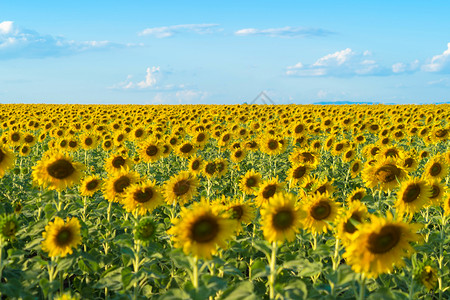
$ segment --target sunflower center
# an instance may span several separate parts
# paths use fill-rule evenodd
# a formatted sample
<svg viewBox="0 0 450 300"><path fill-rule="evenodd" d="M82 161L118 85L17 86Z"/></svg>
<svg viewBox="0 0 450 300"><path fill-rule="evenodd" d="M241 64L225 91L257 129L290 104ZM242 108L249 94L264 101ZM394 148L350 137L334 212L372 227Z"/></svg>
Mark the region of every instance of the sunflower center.
<svg viewBox="0 0 450 300"><path fill-rule="evenodd" d="M89 138L86 138L84 142L85 144L85 145L89 146L93 144L93 142L92 138L88 137Z"/></svg>
<svg viewBox="0 0 450 300"><path fill-rule="evenodd" d="M152 189L147 187L143 190L139 190L134 193L134 200L140 203L145 203L149 201L153 197L153 193Z"/></svg>
<svg viewBox="0 0 450 300"><path fill-rule="evenodd" d="M246 181L246 187L247 187L251 188L256 186L257 184L257 179L253 177L249 177Z"/></svg>
<svg viewBox="0 0 450 300"><path fill-rule="evenodd" d="M217 171L220 172L224 171L225 167L225 164L222 162L217 162L216 165Z"/></svg>
<svg viewBox="0 0 450 300"><path fill-rule="evenodd" d="M398 157L399 155L397 149L389 149L385 152L385 156L388 157Z"/></svg>
<svg viewBox="0 0 450 300"><path fill-rule="evenodd" d="M351 150L347 152L346 151L345 157L347 158L351 158L353 155L353 151Z"/></svg>
<svg viewBox="0 0 450 300"><path fill-rule="evenodd" d="M277 186L275 184L271 184L267 186L264 189L262 194L263 198L267 199L272 197L275 194Z"/></svg>
<svg viewBox="0 0 450 300"><path fill-rule="evenodd" d="M238 205L231 207L231 208L233 212L233 219L240 220L242 217L244 213L244 211L242 207L243 206Z"/></svg>
<svg viewBox="0 0 450 300"><path fill-rule="evenodd" d="M276 150L278 147L278 141L274 140L270 140L268 143L268 148L271 150Z"/></svg>
<svg viewBox="0 0 450 300"><path fill-rule="evenodd" d="M208 174L213 174L216 170L216 164L214 163L208 163L205 167L205 172Z"/></svg>
<svg viewBox="0 0 450 300"><path fill-rule="evenodd" d="M350 219L344 224L344 228L345 232L350 233L350 234L355 232L357 229L355 225L351 222L351 219L358 222L359 223L361 223L361 218L357 213L353 213Z"/></svg>
<svg viewBox="0 0 450 300"><path fill-rule="evenodd" d="M65 228L64 228L57 234L56 238L56 242L58 245L59 246L65 246L71 243L73 235L71 231L69 229Z"/></svg>
<svg viewBox="0 0 450 300"><path fill-rule="evenodd" d="M173 191L177 197L181 196L185 194L189 191L190 187L190 183L188 180L184 179L182 179L174 184Z"/></svg>
<svg viewBox="0 0 450 300"><path fill-rule="evenodd" d="M243 153L242 150L239 150L235 152L234 155L237 159L238 158L242 157Z"/></svg>
<svg viewBox="0 0 450 300"><path fill-rule="evenodd" d="M359 163L355 163L354 165L353 163L352 170L353 172L357 172L358 171L360 167Z"/></svg>
<svg viewBox="0 0 450 300"><path fill-rule="evenodd" d="M273 227L278 230L284 230L288 228L293 225L294 220L294 216L292 211L288 209L283 209L274 214L272 222Z"/></svg>
<svg viewBox="0 0 450 300"><path fill-rule="evenodd" d="M198 170L198 169L200 166L200 162L197 160L195 160L191 165L192 170Z"/></svg>
<svg viewBox="0 0 450 300"><path fill-rule="evenodd" d="M294 130L295 132L295 133L299 134L300 133L304 130L304 126L301 124L300 124L296 126Z"/></svg>
<svg viewBox="0 0 450 300"><path fill-rule="evenodd" d="M216 219L210 216L204 216L195 222L192 227L191 232L191 236L194 241L198 243L207 243L215 239L219 232L219 225Z"/></svg>
<svg viewBox="0 0 450 300"><path fill-rule="evenodd" d="M122 156L118 156L116 157L112 160L112 164L114 168L119 168L125 165L125 160Z"/></svg>
<svg viewBox="0 0 450 300"><path fill-rule="evenodd" d="M430 175L432 176L436 176L440 174L442 170L442 167L440 163L435 162L431 167L430 170Z"/></svg>
<svg viewBox="0 0 450 300"><path fill-rule="evenodd" d="M361 200L363 196L363 193L359 192L358 192L354 194L351 198L352 201Z"/></svg>
<svg viewBox="0 0 450 300"><path fill-rule="evenodd" d="M448 131L445 129L440 129L436 131L435 136L439 138L445 137L447 135Z"/></svg>
<svg viewBox="0 0 450 300"><path fill-rule="evenodd" d="M13 133L11 136L11 140L15 142L19 141L20 139L20 134L16 133Z"/></svg>
<svg viewBox="0 0 450 300"><path fill-rule="evenodd" d="M137 129L134 134L136 138L137 137L138 138L142 136L144 132L142 129Z"/></svg>
<svg viewBox="0 0 450 300"><path fill-rule="evenodd" d="M307 152L303 152L301 155L302 158L304 162L314 162L314 157L311 153Z"/></svg>
<svg viewBox="0 0 450 300"><path fill-rule="evenodd" d="M375 254L382 254L387 252L396 246L400 240L401 236L401 230L398 226L392 225L386 225L381 229L379 233L373 233L369 235L368 242L368 250Z"/></svg>
<svg viewBox="0 0 450 300"><path fill-rule="evenodd" d="M325 126L329 126L331 124L331 120L326 120L324 123Z"/></svg>
<svg viewBox="0 0 450 300"><path fill-rule="evenodd" d="M344 147L345 146L341 143L340 143L336 145L335 150L337 151L341 151Z"/></svg>
<svg viewBox="0 0 450 300"><path fill-rule="evenodd" d="M123 175L114 182L114 189L117 193L121 193L131 184L131 180L127 176Z"/></svg>
<svg viewBox="0 0 450 300"><path fill-rule="evenodd" d="M5 154L0 148L0 164L2 162L5 156Z"/></svg>
<svg viewBox="0 0 450 300"><path fill-rule="evenodd" d="M35 138L31 135L27 135L24 139L25 142L28 143L32 143L34 139Z"/></svg>
<svg viewBox="0 0 450 300"><path fill-rule="evenodd" d="M433 199L438 197L440 194L441 193L440 190L439 186L435 185L432 185L432 194L431 198Z"/></svg>
<svg viewBox="0 0 450 300"><path fill-rule="evenodd" d="M206 137L204 133L199 133L201 134L198 134L196 139L198 143L199 142L203 142L204 141Z"/></svg>
<svg viewBox="0 0 450 300"><path fill-rule="evenodd" d="M400 169L396 166L392 164L387 164L385 165L380 167L375 173L376 177L382 182L384 183L388 183L394 181L400 174Z"/></svg>
<svg viewBox="0 0 450 300"><path fill-rule="evenodd" d="M230 136L231 135L227 134L223 136L222 139L223 142L227 142L230 138Z"/></svg>
<svg viewBox="0 0 450 300"><path fill-rule="evenodd" d="M327 218L331 213L331 208L330 204L326 201L321 201L312 207L310 212L312 217L317 220L322 220Z"/></svg>
<svg viewBox="0 0 450 300"><path fill-rule="evenodd" d="M193 150L193 146L190 144L184 144L180 149L181 152L184 153L188 153L192 151Z"/></svg>
<svg viewBox="0 0 450 300"><path fill-rule="evenodd" d="M158 150L158 149L155 145L151 145L146 148L146 154L149 156L155 156L157 154Z"/></svg>
<svg viewBox="0 0 450 300"><path fill-rule="evenodd" d="M75 141L70 141L69 143L69 147L74 148L77 146L77 142Z"/></svg>
<svg viewBox="0 0 450 300"><path fill-rule="evenodd" d="M317 188L316 192L317 191L321 194L323 194L327 191L326 186L325 184L323 185L318 188Z"/></svg>
<svg viewBox="0 0 450 300"><path fill-rule="evenodd" d="M377 147L373 147L370 152L373 157L375 155L381 150Z"/></svg>
<svg viewBox="0 0 450 300"><path fill-rule="evenodd" d="M412 166L414 162L414 159L412 158L408 158L406 159L405 159L404 163L404 167L408 168Z"/></svg>
<svg viewBox="0 0 450 300"><path fill-rule="evenodd" d="M403 192L402 200L406 203L410 203L414 201L419 197L421 190L420 185L418 184L412 184L406 187L404 194Z"/></svg>
<svg viewBox="0 0 450 300"><path fill-rule="evenodd" d="M306 167L302 166L301 166L297 168L296 168L293 173L293 177L296 179L302 178L306 173Z"/></svg>
<svg viewBox="0 0 450 300"><path fill-rule="evenodd" d="M86 189L90 191L91 191L97 188L97 187L99 183L100 182L96 179L89 181L86 185Z"/></svg>
<svg viewBox="0 0 450 300"><path fill-rule="evenodd" d="M106 148L112 147L110 146L112 145L111 141L105 141L104 145L105 145Z"/></svg>
<svg viewBox="0 0 450 300"><path fill-rule="evenodd" d="M72 175L75 171L75 169L72 164L68 161L64 159L59 159L47 166L47 171L49 175L57 179L64 179Z"/></svg>

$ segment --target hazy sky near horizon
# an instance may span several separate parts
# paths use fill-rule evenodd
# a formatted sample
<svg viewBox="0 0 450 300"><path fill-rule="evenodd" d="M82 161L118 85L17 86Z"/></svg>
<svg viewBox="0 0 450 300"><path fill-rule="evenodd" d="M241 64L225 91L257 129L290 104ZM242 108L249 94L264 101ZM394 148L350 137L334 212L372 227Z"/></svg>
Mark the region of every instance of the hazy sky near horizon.
<svg viewBox="0 0 450 300"><path fill-rule="evenodd" d="M450 101L450 1L194 1L44 1L0 1L0 103L163 104L233 104L250 102L263 90L276 104L311 103L322 101L359 101L389 103L432 103Z"/></svg>

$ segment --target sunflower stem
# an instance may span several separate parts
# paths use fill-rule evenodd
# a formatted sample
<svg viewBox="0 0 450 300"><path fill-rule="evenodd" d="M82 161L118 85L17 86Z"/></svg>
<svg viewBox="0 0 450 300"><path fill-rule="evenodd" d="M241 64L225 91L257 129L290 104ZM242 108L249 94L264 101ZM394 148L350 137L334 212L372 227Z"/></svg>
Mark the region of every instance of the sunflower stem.
<svg viewBox="0 0 450 300"><path fill-rule="evenodd" d="M336 271L338 267L339 263L339 240L340 239L336 238L335 247L335 249L333 261L333 270Z"/></svg>
<svg viewBox="0 0 450 300"><path fill-rule="evenodd" d="M317 233L313 233L312 236L313 234L313 238L312 249L315 250L317 249Z"/></svg>
<svg viewBox="0 0 450 300"><path fill-rule="evenodd" d="M2 238L0 238L0 283L2 279L2 273L3 267L2 262L3 246ZM0 300L2 297L1 291L0 290Z"/></svg>
<svg viewBox="0 0 450 300"><path fill-rule="evenodd" d="M360 287L359 300L364 300L365 298L365 278L364 273L361 273L360 280Z"/></svg>
<svg viewBox="0 0 450 300"><path fill-rule="evenodd" d="M195 289L198 289L198 257L196 256L194 256L193 263L193 274L192 283Z"/></svg>
<svg viewBox="0 0 450 300"><path fill-rule="evenodd" d="M409 299L411 300L415 299L413 298L414 296L414 275L412 272L411 277L411 279L409 291Z"/></svg>
<svg viewBox="0 0 450 300"><path fill-rule="evenodd" d="M58 212L61 211L62 202L61 201L61 191L57 191L57 201L56 208Z"/></svg>
<svg viewBox="0 0 450 300"><path fill-rule="evenodd" d="M135 252L134 254L135 258L133 262L134 272L136 277L139 271L140 259L140 243L139 241L135 241ZM134 294L133 298L136 299L137 299L138 293L138 284L137 280L134 284Z"/></svg>
<svg viewBox="0 0 450 300"><path fill-rule="evenodd" d="M269 286L269 297L270 299L274 299L275 297L275 293L274 289L276 273L276 257L277 247L277 243L278 242L274 241L272 243L272 250L270 262L269 261L270 265Z"/></svg>
<svg viewBox="0 0 450 300"><path fill-rule="evenodd" d="M443 253L444 233L446 222L446 217L442 212L441 217L442 225L440 230L440 234L439 253L438 265L439 267L439 273L442 274L443 272L443 260L444 258ZM442 276L438 276L439 299L440 300L442 299L442 291L443 293L442 286Z"/></svg>

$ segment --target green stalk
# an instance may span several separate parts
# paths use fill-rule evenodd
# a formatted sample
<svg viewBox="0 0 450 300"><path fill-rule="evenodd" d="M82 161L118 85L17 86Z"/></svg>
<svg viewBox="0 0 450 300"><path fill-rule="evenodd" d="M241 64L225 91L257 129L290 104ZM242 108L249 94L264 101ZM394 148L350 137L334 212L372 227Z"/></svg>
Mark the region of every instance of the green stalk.
<svg viewBox="0 0 450 300"><path fill-rule="evenodd" d="M199 284L198 283L198 257L196 256L194 256L193 265L193 274L192 283L195 289L198 289Z"/></svg>
<svg viewBox="0 0 450 300"><path fill-rule="evenodd" d="M336 271L338 267L339 263L339 239L336 238L335 249L333 260L333 270Z"/></svg>
<svg viewBox="0 0 450 300"><path fill-rule="evenodd" d="M277 247L277 243L278 242L274 241L272 243L272 250L270 262L269 261L270 265L269 286L269 297L270 299L274 299L275 297L275 293L274 288L276 273L276 257Z"/></svg>
<svg viewBox="0 0 450 300"><path fill-rule="evenodd" d="M364 273L361 273L360 280L360 287L359 300L364 300L365 298L365 278Z"/></svg>

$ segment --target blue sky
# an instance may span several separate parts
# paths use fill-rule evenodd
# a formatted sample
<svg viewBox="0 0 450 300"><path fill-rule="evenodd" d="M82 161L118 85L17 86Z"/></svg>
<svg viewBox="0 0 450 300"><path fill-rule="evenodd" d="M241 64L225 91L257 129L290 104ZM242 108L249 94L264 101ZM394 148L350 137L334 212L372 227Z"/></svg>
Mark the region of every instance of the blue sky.
<svg viewBox="0 0 450 300"><path fill-rule="evenodd" d="M262 90L276 103L313 103L323 101L360 101L390 103L433 103L450 101L450 1L253 1L219 1L78 1L0 1L0 103L167 104L234 104L252 101Z"/></svg>

